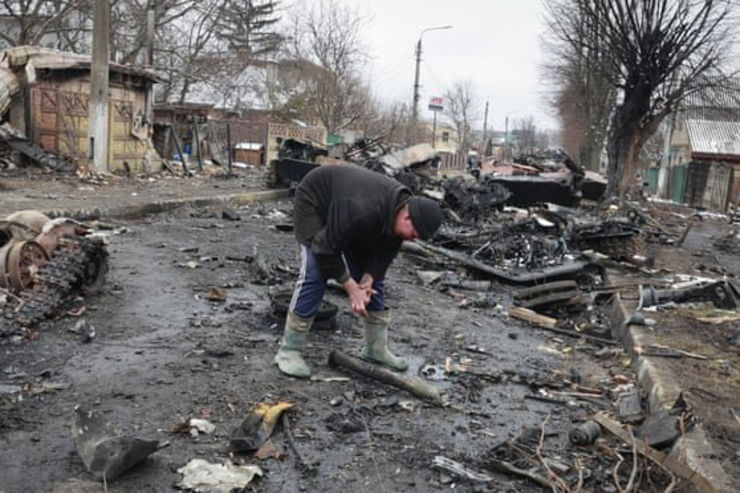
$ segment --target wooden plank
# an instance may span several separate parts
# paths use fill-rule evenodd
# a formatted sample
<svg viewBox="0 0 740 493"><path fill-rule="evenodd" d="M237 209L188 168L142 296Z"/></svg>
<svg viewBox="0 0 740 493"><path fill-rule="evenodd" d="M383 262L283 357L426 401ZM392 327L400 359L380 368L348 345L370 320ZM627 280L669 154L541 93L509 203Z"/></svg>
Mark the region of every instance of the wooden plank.
<svg viewBox="0 0 740 493"><path fill-rule="evenodd" d="M527 308L521 307L511 307L509 310L509 316L527 321L539 327L550 329L558 328L558 319L539 314Z"/></svg>

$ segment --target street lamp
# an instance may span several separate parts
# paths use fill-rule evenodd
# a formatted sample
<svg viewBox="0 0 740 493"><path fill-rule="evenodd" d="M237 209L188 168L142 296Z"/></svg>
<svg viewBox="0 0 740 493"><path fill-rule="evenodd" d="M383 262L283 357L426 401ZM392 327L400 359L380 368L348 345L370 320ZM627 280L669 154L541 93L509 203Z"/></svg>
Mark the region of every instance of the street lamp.
<svg viewBox="0 0 740 493"><path fill-rule="evenodd" d="M424 33L429 31L450 29L454 26L449 25L441 26L423 29L420 34L416 46L416 61L412 112L411 124L410 128L415 130L418 117L418 108L420 96L419 92L420 86L419 82L420 72L420 66L422 50L422 38Z"/></svg>

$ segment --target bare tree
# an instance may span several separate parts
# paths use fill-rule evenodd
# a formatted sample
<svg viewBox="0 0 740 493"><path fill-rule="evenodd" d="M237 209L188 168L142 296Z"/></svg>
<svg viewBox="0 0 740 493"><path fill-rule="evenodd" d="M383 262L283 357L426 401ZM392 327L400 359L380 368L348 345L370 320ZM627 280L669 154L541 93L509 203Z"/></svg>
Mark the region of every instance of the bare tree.
<svg viewBox="0 0 740 493"><path fill-rule="evenodd" d="M512 127L512 134L516 143L517 154L522 155L522 154L527 155L534 153L537 146L537 128L533 116L529 116L521 119L514 119Z"/></svg>
<svg viewBox="0 0 740 493"><path fill-rule="evenodd" d="M737 19L733 17L733 0L590 0L582 4L582 17L604 42L603 55L596 64L589 67L590 71L603 74L617 93L616 106L611 116L607 144L608 167L607 172L609 182L606 198L636 196L639 185L636 180L638 157L642 148L666 116L677 109L680 102L688 95L725 79L723 68L726 57L732 50L727 46L734 42L732 30L737 28ZM574 36L568 39L572 46L585 49L593 48L587 39Z"/></svg>
<svg viewBox="0 0 740 493"><path fill-rule="evenodd" d="M592 0L547 0L545 5L547 14L546 20L549 30L542 47L548 52L548 61L543 67L545 81L553 85L552 103L563 128L563 145L571 156L575 157L587 169L598 171L609 120L614 104L615 89L610 83L609 65L604 65L607 47L592 19L584 15L585 5ZM594 70L598 65L600 70Z"/></svg>
<svg viewBox="0 0 740 493"><path fill-rule="evenodd" d="M410 113L407 105L401 101L383 102L376 99L371 104L373 111L361 122L362 128L367 136L372 137L382 137L384 141L391 143L402 143L405 138L405 130L408 125Z"/></svg>
<svg viewBox="0 0 740 493"><path fill-rule="evenodd" d="M185 102L193 94L198 100L209 101L228 107L255 106L265 107L267 76L274 64L264 59L276 46L277 40L270 29L278 17L262 18L268 12L262 9L263 3L249 2L235 2L231 0L202 0L180 17L158 29L158 47L155 58L156 66L168 74L168 81L159 87L158 100ZM246 10L251 5L260 9L260 13L249 14ZM273 1L270 8L277 8L278 3ZM261 29L267 30L266 36L261 36ZM251 25L243 25L250 18Z"/></svg>
<svg viewBox="0 0 740 493"><path fill-rule="evenodd" d="M366 22L365 16L335 0L315 0L291 11L290 23L293 27L287 49L287 59L282 64L280 90L273 100L279 111L309 120L316 119L331 133L351 127L370 112L370 91L362 79L361 72L367 57L361 43L361 34Z"/></svg>
<svg viewBox="0 0 740 493"><path fill-rule="evenodd" d="M4 28L0 30L0 46L38 45L43 41L56 47L62 49L68 48L66 41L76 39L80 32L85 29L85 16L74 16L84 10L88 0L42 0L18 1L3 0L0 4L0 15L6 18Z"/></svg>
<svg viewBox="0 0 740 493"><path fill-rule="evenodd" d="M0 4L0 15L6 16L6 28L0 31L0 39L7 47L28 44L36 45L40 44L49 45L61 50L75 52L89 52L90 46L94 0L39 0L21 1L3 0ZM195 0L111 0L111 37L110 41L112 58L123 63L137 63L146 45L147 10L151 7L155 12L155 30L162 32L165 27L180 20L190 11L203 3Z"/></svg>
<svg viewBox="0 0 740 493"><path fill-rule="evenodd" d="M470 138L471 134L471 130L477 123L477 98L473 84L470 80L462 80L454 83L452 87L445 91L445 108L444 113L456 129L459 145L458 151L468 151L471 146Z"/></svg>
<svg viewBox="0 0 740 493"><path fill-rule="evenodd" d="M154 8L155 16L155 32L160 33L166 32L165 27L182 21L193 10L201 6L213 2L203 2L192 0L111 0L111 57L119 62L130 64L143 61L143 53L147 43L146 34L148 10ZM165 40L159 34L158 43ZM171 40L177 42L180 40Z"/></svg>

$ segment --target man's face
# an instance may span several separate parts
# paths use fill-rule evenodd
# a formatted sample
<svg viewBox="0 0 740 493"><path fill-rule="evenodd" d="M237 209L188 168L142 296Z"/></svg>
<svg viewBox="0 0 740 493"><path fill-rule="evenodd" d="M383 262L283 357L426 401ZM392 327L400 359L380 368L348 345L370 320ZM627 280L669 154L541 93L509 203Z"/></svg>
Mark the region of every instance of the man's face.
<svg viewBox="0 0 740 493"><path fill-rule="evenodd" d="M393 231L395 235L405 240L412 241L418 238L418 234L411 220L408 210L408 206L404 206L396 215L394 227Z"/></svg>

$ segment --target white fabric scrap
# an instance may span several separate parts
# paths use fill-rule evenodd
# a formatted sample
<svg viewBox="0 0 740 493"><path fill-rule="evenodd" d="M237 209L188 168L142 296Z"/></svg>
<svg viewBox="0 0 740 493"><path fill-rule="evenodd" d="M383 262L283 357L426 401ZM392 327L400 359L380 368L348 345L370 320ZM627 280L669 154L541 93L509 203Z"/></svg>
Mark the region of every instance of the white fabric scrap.
<svg viewBox="0 0 740 493"><path fill-rule="evenodd" d="M177 471L184 476L183 480L178 486L179 488L193 491L197 493L208 493L213 492L228 493L235 489L246 488L256 476L263 476L263 471L257 466L237 466L228 462L221 464L212 464L202 459L194 459Z"/></svg>
<svg viewBox="0 0 740 493"><path fill-rule="evenodd" d="M212 433L216 429L215 425L208 421L203 419L191 418L189 422L189 426L191 427L191 433L194 429L197 437L198 432L206 434Z"/></svg>

